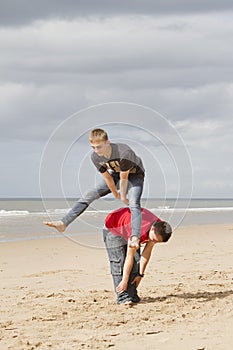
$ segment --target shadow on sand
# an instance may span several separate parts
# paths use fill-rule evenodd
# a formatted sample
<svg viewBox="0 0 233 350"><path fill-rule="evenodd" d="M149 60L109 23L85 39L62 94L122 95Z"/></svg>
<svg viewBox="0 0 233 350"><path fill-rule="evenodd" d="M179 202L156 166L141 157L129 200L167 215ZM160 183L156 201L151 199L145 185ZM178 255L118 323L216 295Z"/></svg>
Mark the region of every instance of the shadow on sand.
<svg viewBox="0 0 233 350"><path fill-rule="evenodd" d="M184 293L170 294L166 296L160 297L147 297L143 298L143 303L148 303L161 302L166 301L172 298L184 299L186 300L197 299L201 302L205 302L210 301L217 299L222 299L227 297L231 295L233 295L233 290L225 290L227 291L223 291L213 292L203 291L195 293Z"/></svg>

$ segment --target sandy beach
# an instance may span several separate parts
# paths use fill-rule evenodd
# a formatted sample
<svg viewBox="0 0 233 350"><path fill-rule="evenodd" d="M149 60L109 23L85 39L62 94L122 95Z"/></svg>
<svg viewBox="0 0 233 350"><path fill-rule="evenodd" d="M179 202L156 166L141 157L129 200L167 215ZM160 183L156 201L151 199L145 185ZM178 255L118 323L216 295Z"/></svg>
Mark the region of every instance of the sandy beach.
<svg viewBox="0 0 233 350"><path fill-rule="evenodd" d="M53 349L57 350L84 349L124 349L203 350L231 350L233 346L233 263L232 253L233 243L233 225L203 225L182 227L176 230L168 243L156 246L145 276L139 288L139 294L142 298L142 302L130 308L116 305L106 252L103 248L92 248L78 244L65 237L51 239L4 243L0 244L1 302L0 311L0 350Z"/></svg>

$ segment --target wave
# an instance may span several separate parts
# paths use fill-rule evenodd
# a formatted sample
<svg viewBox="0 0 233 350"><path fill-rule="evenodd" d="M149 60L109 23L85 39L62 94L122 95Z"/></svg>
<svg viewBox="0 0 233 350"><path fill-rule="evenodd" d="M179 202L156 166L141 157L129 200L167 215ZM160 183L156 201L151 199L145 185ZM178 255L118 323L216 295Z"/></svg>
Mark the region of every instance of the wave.
<svg viewBox="0 0 233 350"><path fill-rule="evenodd" d="M171 212L178 213L183 212L191 213L220 212L229 212L233 211L233 207L216 207L202 208L204 207L196 208L172 208L165 206L163 207L159 206L161 207L147 208L151 211L156 214L161 213L173 213ZM41 212L31 212L27 210L0 210L0 217L17 216L28 216L28 215L32 216L55 215L64 215L70 210L66 208L67 209L49 209L45 211ZM82 215L90 215L107 214L111 212L113 210L91 210L87 209Z"/></svg>
<svg viewBox="0 0 233 350"><path fill-rule="evenodd" d="M69 209L48 209L43 213L52 214L50 215L57 214L65 214L67 213Z"/></svg>
<svg viewBox="0 0 233 350"><path fill-rule="evenodd" d="M26 216L24 215L29 215L30 213L29 211L23 210L14 210L10 211L4 210L0 210L0 216L15 216L22 215Z"/></svg>
<svg viewBox="0 0 233 350"><path fill-rule="evenodd" d="M174 208L160 207L158 208L154 208L148 209L153 212L159 211L166 212L191 212L195 213L206 212L228 212L233 211L233 207L216 207L202 208L204 207L198 208Z"/></svg>

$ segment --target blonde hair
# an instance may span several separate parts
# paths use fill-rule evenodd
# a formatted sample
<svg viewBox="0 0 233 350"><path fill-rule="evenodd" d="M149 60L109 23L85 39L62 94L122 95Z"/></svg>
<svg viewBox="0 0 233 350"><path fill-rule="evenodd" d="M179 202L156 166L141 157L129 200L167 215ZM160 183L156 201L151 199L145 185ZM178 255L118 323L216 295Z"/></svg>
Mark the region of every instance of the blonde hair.
<svg viewBox="0 0 233 350"><path fill-rule="evenodd" d="M95 142L108 141L108 137L107 132L102 129L98 128L94 129L90 132L89 137L89 141L91 142Z"/></svg>

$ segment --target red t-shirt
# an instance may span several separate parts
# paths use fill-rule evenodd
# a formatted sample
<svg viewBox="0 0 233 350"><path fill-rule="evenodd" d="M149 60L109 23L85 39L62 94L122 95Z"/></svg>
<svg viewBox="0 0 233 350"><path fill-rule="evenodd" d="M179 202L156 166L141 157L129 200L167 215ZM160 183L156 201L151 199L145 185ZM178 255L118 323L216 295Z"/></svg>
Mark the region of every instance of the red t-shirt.
<svg viewBox="0 0 233 350"><path fill-rule="evenodd" d="M105 221L105 225L108 230L114 234L118 236L123 236L126 241L131 237L132 230L131 227L131 213L129 208L125 207L126 208L121 208L112 212L106 217ZM154 221L161 221L160 219L148 210L144 208L141 208L142 216L140 243L142 243L148 240L149 231L151 226Z"/></svg>

